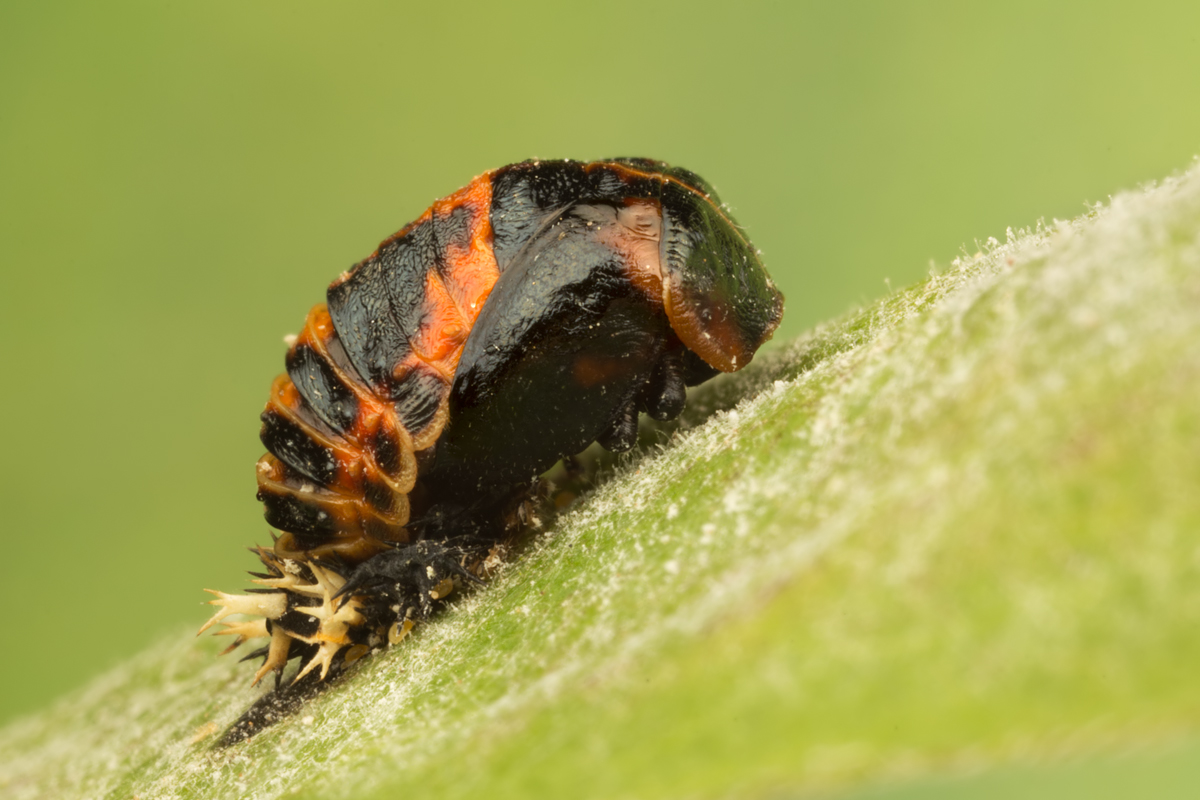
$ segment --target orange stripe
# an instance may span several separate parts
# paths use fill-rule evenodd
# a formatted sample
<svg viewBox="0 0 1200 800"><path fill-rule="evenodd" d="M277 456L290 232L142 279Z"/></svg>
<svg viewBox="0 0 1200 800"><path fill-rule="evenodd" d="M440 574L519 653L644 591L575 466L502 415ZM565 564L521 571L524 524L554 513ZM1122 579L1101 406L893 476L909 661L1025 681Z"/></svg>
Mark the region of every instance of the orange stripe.
<svg viewBox="0 0 1200 800"><path fill-rule="evenodd" d="M457 209L466 209L470 214L471 241L467 249L452 244L441 254L446 268L447 288L467 323L468 331L478 316L499 275L492 244L493 236L490 220L492 197L491 173L487 173L477 178L465 187L434 204L431 209L434 214L447 215Z"/></svg>
<svg viewBox="0 0 1200 800"><path fill-rule="evenodd" d="M411 342L412 354L423 361L440 374L448 384L452 381L454 371L462 345L466 341L467 324L438 272L431 269L426 273L425 294L421 327Z"/></svg>

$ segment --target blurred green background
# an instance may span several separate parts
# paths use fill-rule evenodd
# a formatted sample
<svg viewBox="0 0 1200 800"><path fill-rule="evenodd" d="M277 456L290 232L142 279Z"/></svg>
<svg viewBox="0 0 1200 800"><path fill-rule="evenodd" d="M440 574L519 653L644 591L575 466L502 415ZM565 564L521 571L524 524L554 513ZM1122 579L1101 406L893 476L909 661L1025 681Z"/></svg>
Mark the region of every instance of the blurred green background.
<svg viewBox="0 0 1200 800"><path fill-rule="evenodd" d="M530 3L471 9L467 4L287 2L4 4L0 8L0 229L2 375L4 553L0 574L6 633L0 668L0 721L34 709L172 630L204 620L202 586L236 589L253 560L242 547L269 539L253 490L259 412L284 355L283 335L296 330L329 281L428 205L486 169L530 157L652 156L690 167L713 182L752 236L788 299L781 339L905 283L1008 228L1077 215L1109 194L1184 167L1200 149L1200 5L1002 2L987 8L957 3Z"/></svg>

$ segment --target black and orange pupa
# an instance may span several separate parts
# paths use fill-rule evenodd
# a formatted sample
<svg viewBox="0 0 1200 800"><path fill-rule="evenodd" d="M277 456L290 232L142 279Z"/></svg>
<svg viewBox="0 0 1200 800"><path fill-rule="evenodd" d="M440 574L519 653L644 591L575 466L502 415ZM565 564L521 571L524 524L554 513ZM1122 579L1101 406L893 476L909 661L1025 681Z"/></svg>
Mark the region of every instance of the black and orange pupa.
<svg viewBox="0 0 1200 800"><path fill-rule="evenodd" d="M233 614L248 614L252 622L224 622L224 634L268 640L255 681L301 657L300 678L318 670L321 677L389 641L398 641L462 581L478 580L489 557L511 536L520 507L540 473L595 441L616 452L634 445L639 412L664 421L681 414L688 387L745 366L780 323L783 301L747 238L703 179L686 170L644 158L596 162L530 161L490 171L434 205L331 284L325 303L314 307L287 354L286 373L275 380L262 419L261 439L269 452L258 462L258 493L269 523L281 532L273 547L257 549L265 568L252 595L216 594L218 610L205 629Z"/></svg>

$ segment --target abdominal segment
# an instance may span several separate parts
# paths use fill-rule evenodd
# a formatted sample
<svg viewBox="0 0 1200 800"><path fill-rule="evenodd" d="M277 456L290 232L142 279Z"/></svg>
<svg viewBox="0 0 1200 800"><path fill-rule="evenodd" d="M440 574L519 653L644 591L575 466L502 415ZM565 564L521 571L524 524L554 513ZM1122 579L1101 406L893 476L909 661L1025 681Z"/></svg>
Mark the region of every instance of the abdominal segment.
<svg viewBox="0 0 1200 800"><path fill-rule="evenodd" d="M433 207L329 287L329 303L314 307L287 355L287 373L276 378L262 420L261 438L269 452L258 461L259 499L264 503L268 522L284 533L274 548L281 557L318 558L332 556L352 565L397 544L410 541L410 495L418 479L417 454L433 446L447 422L447 398L463 345L498 275L492 253L489 221L490 183L486 175Z"/></svg>

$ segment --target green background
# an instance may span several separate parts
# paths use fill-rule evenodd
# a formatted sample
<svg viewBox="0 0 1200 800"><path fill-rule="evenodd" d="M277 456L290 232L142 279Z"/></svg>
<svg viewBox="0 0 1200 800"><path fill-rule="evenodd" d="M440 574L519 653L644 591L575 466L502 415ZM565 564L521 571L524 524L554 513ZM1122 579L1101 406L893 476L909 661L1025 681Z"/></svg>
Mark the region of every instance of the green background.
<svg viewBox="0 0 1200 800"><path fill-rule="evenodd" d="M853 4L550 3L496 6L289 2L0 5L0 242L4 457L0 460L5 551L0 570L6 637L0 667L0 720L34 709L183 624L202 622L201 587L236 589L253 560L241 547L269 537L253 494L259 412L283 359L282 335L295 331L328 282L388 234L481 171L528 157L652 156L687 166L713 181L758 245L788 300L783 339L925 273L979 242L1041 218L1072 217L1111 193L1184 167L1200 149L1200 8L1196 4L1002 3L983 9L955 3Z"/></svg>

